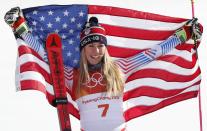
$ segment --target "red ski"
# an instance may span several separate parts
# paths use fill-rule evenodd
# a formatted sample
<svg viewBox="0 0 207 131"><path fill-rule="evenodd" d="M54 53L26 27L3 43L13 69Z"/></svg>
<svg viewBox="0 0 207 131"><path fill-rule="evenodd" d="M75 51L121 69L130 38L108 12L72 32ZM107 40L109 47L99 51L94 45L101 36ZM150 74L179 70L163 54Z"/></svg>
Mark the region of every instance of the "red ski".
<svg viewBox="0 0 207 131"><path fill-rule="evenodd" d="M46 44L46 48L48 55L49 64L52 78L54 90L55 95L54 106L56 106L58 113L60 127L61 131L71 131L71 128L69 114L67 108L67 104L68 102L67 97L65 84L64 77L64 69L62 53L62 46L61 39L58 34L51 34L47 37Z"/></svg>

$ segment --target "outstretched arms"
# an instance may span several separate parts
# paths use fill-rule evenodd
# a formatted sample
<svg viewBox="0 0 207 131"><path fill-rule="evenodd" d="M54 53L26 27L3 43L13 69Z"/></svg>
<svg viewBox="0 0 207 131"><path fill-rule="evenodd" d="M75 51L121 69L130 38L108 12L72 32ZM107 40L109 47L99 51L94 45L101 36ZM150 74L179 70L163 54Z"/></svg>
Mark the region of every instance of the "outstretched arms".
<svg viewBox="0 0 207 131"><path fill-rule="evenodd" d="M15 35L20 36L21 36L26 33L30 31L29 30L24 18L22 12L19 7L14 7L16 8L13 8L6 13L4 18L6 23L13 29Z"/></svg>
<svg viewBox="0 0 207 131"><path fill-rule="evenodd" d="M46 61L48 61L47 58L46 52L44 48L42 43L36 39L34 37L30 32L28 27L27 25L21 9L18 7L14 7L16 8L13 8L6 13L4 18L6 23L11 27L16 37L16 38L20 38L22 39L34 50Z"/></svg>
<svg viewBox="0 0 207 131"><path fill-rule="evenodd" d="M200 26L198 22L197 23L198 19L196 18L194 18L186 22L186 24L182 27L175 31L174 35L175 35L180 39L182 43L191 38L193 39L197 39L196 40L201 38L202 34Z"/></svg>
<svg viewBox="0 0 207 131"><path fill-rule="evenodd" d="M193 37L197 39L199 39L201 36L201 32L199 26L198 22L197 24L197 19L193 19L191 20L190 20L182 27L174 32L174 34L164 41L156 45L151 48L144 51L134 56L127 58L120 59L116 61L118 65L119 65L123 72L126 76L127 77L133 73L133 72L137 71L140 67L145 65L156 59L161 56L167 53L173 49L178 45L181 44L189 39Z"/></svg>

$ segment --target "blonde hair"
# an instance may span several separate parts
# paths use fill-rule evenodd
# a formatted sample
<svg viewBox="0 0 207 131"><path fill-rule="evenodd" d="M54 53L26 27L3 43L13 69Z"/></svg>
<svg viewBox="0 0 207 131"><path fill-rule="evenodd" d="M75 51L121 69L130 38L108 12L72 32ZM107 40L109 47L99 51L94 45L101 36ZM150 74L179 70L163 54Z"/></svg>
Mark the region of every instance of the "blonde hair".
<svg viewBox="0 0 207 131"><path fill-rule="evenodd" d="M123 94L124 81L122 73L118 66L115 64L109 55L107 50L106 48L103 58L102 72L103 74L104 80L106 83L107 94L110 96L115 95L115 96L119 96ZM86 58L84 48L81 52L80 64L79 73L79 77L78 86L76 89L76 95L80 95L81 85L81 84L86 82L89 79L90 75L89 77L88 67L88 63Z"/></svg>

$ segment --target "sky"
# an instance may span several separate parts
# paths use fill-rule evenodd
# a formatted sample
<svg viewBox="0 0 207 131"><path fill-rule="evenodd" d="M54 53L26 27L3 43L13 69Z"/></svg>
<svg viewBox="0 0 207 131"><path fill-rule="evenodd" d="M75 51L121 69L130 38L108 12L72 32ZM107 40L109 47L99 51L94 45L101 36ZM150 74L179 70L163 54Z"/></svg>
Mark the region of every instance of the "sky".
<svg viewBox="0 0 207 131"><path fill-rule="evenodd" d="M4 21L3 16L10 8L18 6L21 8L26 8L36 6L52 4L90 4L114 6L118 7L127 8L148 12L177 17L190 18L192 17L191 10L191 0L140 0L101 0L55 0L15 0L2 0L0 7L0 34L1 38L0 59L0 104L0 131L15 131L13 130L22 131L59 131L59 126L57 113L56 109L49 105L45 97L45 95L37 91L30 91L16 92L15 87L15 69L17 53L17 45L11 29ZM200 131L199 112L199 108L198 98L195 98L174 104L139 118L132 120L128 126L130 131L151 131L155 130L164 131ZM207 55L206 51L207 31L207 17L204 15L207 11L205 0L195 0L195 15L199 20L199 22L205 27L201 44L198 50L199 62L202 71L201 94L201 101L203 121L203 131L207 131L207 121L207 87L206 89L207 81ZM76 119L71 118L73 131L79 131L79 124Z"/></svg>

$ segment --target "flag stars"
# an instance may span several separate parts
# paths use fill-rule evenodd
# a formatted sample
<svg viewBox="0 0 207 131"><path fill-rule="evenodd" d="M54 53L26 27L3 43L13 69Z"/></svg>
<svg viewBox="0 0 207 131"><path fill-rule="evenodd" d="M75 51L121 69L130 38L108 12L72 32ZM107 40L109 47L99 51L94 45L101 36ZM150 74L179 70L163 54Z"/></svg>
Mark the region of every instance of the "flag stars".
<svg viewBox="0 0 207 131"><path fill-rule="evenodd" d="M64 56L66 56L70 61L68 64L76 66L79 62L79 56L80 50L79 48L80 36L78 32L82 29L83 25L79 19L81 19L86 16L86 12L83 11L85 10L79 10L72 16L73 11L71 13L69 9L64 9L60 12L56 12L56 11L50 8L50 9L43 13L42 15L38 9L36 13L32 14L33 12L30 13L30 17L35 17L35 19L30 19L31 23L30 24L32 28L33 32L38 32L42 33L38 36L40 41L41 40L45 40L47 36L43 33L49 32L48 33L53 32L59 34L61 38L63 43L62 48ZM39 22L46 24L44 25L46 26L42 26ZM24 16L29 18L28 14ZM63 61L66 62L67 60ZM34 30L38 29L37 30L37 31ZM34 38L37 39L37 38L38 37Z"/></svg>
<svg viewBox="0 0 207 131"><path fill-rule="evenodd" d="M41 27L40 30L43 31L45 30Z"/></svg>
<svg viewBox="0 0 207 131"><path fill-rule="evenodd" d="M77 64L78 62L77 58L76 60L75 58L73 61L74 64Z"/></svg>
<svg viewBox="0 0 207 131"><path fill-rule="evenodd" d="M73 28L72 30L71 28L69 31L70 34L73 34L74 32Z"/></svg>
<svg viewBox="0 0 207 131"><path fill-rule="evenodd" d="M60 22L61 18L59 16L55 18L56 23L57 22Z"/></svg>
<svg viewBox="0 0 207 131"><path fill-rule="evenodd" d="M68 42L68 43L72 45L74 42L71 38Z"/></svg>
<svg viewBox="0 0 207 131"><path fill-rule="evenodd" d="M79 11L79 16L82 17L84 16L84 14L82 10L81 11L80 13Z"/></svg>
<svg viewBox="0 0 207 131"><path fill-rule="evenodd" d="M45 21L45 17L43 16L41 16L40 19L40 21Z"/></svg>
<svg viewBox="0 0 207 131"><path fill-rule="evenodd" d="M68 37L64 34L60 37L62 37L62 39L66 39Z"/></svg>
<svg viewBox="0 0 207 131"><path fill-rule="evenodd" d="M71 57L72 55L73 54L69 51L67 54L68 57Z"/></svg>
<svg viewBox="0 0 207 131"><path fill-rule="evenodd" d="M79 47L77 47L76 46L75 51L79 51Z"/></svg>
<svg viewBox="0 0 207 131"><path fill-rule="evenodd" d="M40 35L40 38L43 39L43 35Z"/></svg>
<svg viewBox="0 0 207 131"><path fill-rule="evenodd" d="M69 14L70 13L66 10L63 12L64 16L68 16Z"/></svg>
<svg viewBox="0 0 207 131"><path fill-rule="evenodd" d="M66 29L68 25L65 23L61 26L65 29Z"/></svg>
<svg viewBox="0 0 207 131"><path fill-rule="evenodd" d="M73 23L76 21L75 17L73 17L70 19L72 24Z"/></svg>
<svg viewBox="0 0 207 131"><path fill-rule="evenodd" d="M79 22L77 25L77 28L81 28L82 26L81 22L80 24Z"/></svg>
<svg viewBox="0 0 207 131"><path fill-rule="evenodd" d="M28 15L24 16L27 18L30 18L30 16Z"/></svg>
<svg viewBox="0 0 207 131"><path fill-rule="evenodd" d="M59 31L58 28L57 30L56 28L55 33L57 33L58 35Z"/></svg>
<svg viewBox="0 0 207 131"><path fill-rule="evenodd" d="M50 10L48 13L48 15L53 15L54 12Z"/></svg>
<svg viewBox="0 0 207 131"><path fill-rule="evenodd" d="M77 35L76 38L79 39L80 39L80 35Z"/></svg>
<svg viewBox="0 0 207 131"><path fill-rule="evenodd" d="M33 15L37 15L38 11L34 10L33 13Z"/></svg>
<svg viewBox="0 0 207 131"><path fill-rule="evenodd" d="M34 21L33 20L32 25L36 26L38 24L36 23L38 22Z"/></svg>
<svg viewBox="0 0 207 131"><path fill-rule="evenodd" d="M48 28L52 28L52 25L54 25L49 22L48 25L47 23Z"/></svg>

